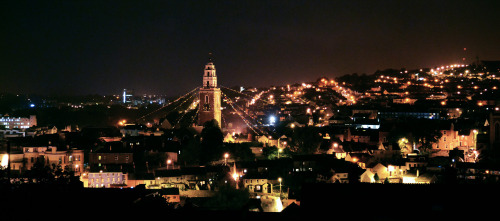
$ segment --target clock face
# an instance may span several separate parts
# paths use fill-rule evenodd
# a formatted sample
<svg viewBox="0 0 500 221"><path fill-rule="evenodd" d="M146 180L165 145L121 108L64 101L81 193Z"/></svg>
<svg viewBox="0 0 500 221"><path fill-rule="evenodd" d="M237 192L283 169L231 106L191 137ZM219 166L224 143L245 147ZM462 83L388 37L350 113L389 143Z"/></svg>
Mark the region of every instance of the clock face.
<svg viewBox="0 0 500 221"><path fill-rule="evenodd" d="M210 104L204 104L203 106L203 110L206 111L210 110Z"/></svg>

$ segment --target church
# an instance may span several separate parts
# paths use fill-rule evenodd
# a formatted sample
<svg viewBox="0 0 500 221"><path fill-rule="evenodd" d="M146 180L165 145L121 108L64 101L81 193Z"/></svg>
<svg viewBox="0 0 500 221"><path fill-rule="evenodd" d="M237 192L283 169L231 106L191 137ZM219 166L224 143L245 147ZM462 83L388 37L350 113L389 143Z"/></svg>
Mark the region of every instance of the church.
<svg viewBox="0 0 500 221"><path fill-rule="evenodd" d="M214 119L217 121L217 125L222 128L221 123L221 90L217 86L217 79L215 66L211 58L209 62L205 65L203 77L203 86L199 90L199 100L198 123L197 121L198 126L202 126L206 122Z"/></svg>

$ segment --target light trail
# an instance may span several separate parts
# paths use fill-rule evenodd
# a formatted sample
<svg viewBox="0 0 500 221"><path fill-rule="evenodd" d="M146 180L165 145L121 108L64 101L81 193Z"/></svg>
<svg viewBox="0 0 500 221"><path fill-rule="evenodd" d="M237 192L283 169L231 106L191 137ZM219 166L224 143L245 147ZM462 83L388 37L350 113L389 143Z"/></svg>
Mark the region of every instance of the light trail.
<svg viewBox="0 0 500 221"><path fill-rule="evenodd" d="M201 87L196 87L196 88L183 95L172 102L160 108L145 115L137 119L136 121L143 119L148 116L161 110L177 102L185 97L190 94L194 92L200 88ZM177 105L176 109L178 107ZM179 104L180 105L183 103Z"/></svg>
<svg viewBox="0 0 500 221"><path fill-rule="evenodd" d="M230 90L239 94L241 94L249 97L256 100L254 101L257 101L260 97L260 95L264 92L261 92L258 96L257 94L258 98L257 99L253 96L243 93L240 92L230 88L223 86L219 86L222 88L224 88ZM270 104L270 102L264 99L260 99L263 101L268 104Z"/></svg>
<svg viewBox="0 0 500 221"><path fill-rule="evenodd" d="M200 101L199 100L195 100L189 108L188 106L188 110L185 110L182 116L179 118L174 126L174 127L177 126L185 115L191 111L189 110L191 110L197 107L198 105L196 104ZM191 97L186 100L192 99L191 98L193 95ZM197 114L197 111L196 112Z"/></svg>
<svg viewBox="0 0 500 221"><path fill-rule="evenodd" d="M262 133L257 132L249 122L249 121L245 119L245 117L240 114L240 111L235 108L232 103L233 103L232 101L226 94L222 93L221 93L224 97L228 99L229 102L227 102L244 122L252 131L258 135L260 134L264 134L261 130L260 132Z"/></svg>

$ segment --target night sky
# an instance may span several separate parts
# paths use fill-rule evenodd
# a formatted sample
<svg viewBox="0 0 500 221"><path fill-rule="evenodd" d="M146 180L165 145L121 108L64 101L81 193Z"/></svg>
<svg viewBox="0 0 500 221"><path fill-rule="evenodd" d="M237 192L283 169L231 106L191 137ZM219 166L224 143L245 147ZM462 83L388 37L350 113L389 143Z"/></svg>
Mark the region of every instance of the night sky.
<svg viewBox="0 0 500 221"><path fill-rule="evenodd" d="M119 94L125 88L135 90L136 94L152 94L181 95L202 84L203 65L208 61L208 53L212 51L220 85L229 87L240 85L257 87L314 81L320 76L333 77L354 73L364 73L371 74L378 70L404 67L410 69L462 63L462 58L466 56L466 63L474 62L477 55L480 60L500 60L500 1L478 1L474 0L440 1L375 1L334 0L322 1L278 1L274 0L224 1L122 1L10 1L1 3L0 93L72 94L76 95L95 94Z"/></svg>

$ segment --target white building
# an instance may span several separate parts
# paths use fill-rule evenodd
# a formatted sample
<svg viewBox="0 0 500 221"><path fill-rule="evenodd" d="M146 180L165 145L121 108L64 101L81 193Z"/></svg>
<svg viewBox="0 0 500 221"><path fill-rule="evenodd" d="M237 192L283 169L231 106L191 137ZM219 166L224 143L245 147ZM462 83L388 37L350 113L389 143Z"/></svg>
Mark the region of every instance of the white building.
<svg viewBox="0 0 500 221"><path fill-rule="evenodd" d="M68 169L75 172L75 175L79 176L83 172L84 154L83 150L77 150L73 149L69 150L58 151L55 146L42 147L23 147L23 152L21 153L10 154L11 169L20 171L29 170L34 166L36 162L43 162L47 166L51 166L52 164L61 165L62 170Z"/></svg>
<svg viewBox="0 0 500 221"><path fill-rule="evenodd" d="M37 123L36 116L31 114L29 118L13 117L1 117L0 120L0 125L6 126L5 127L5 129L26 129L37 125Z"/></svg>
<svg viewBox="0 0 500 221"><path fill-rule="evenodd" d="M121 185L125 186L127 183L127 174L123 174L122 172L99 172L95 173L88 173L88 187L97 188L105 187L106 188L110 188L112 184L113 185Z"/></svg>

